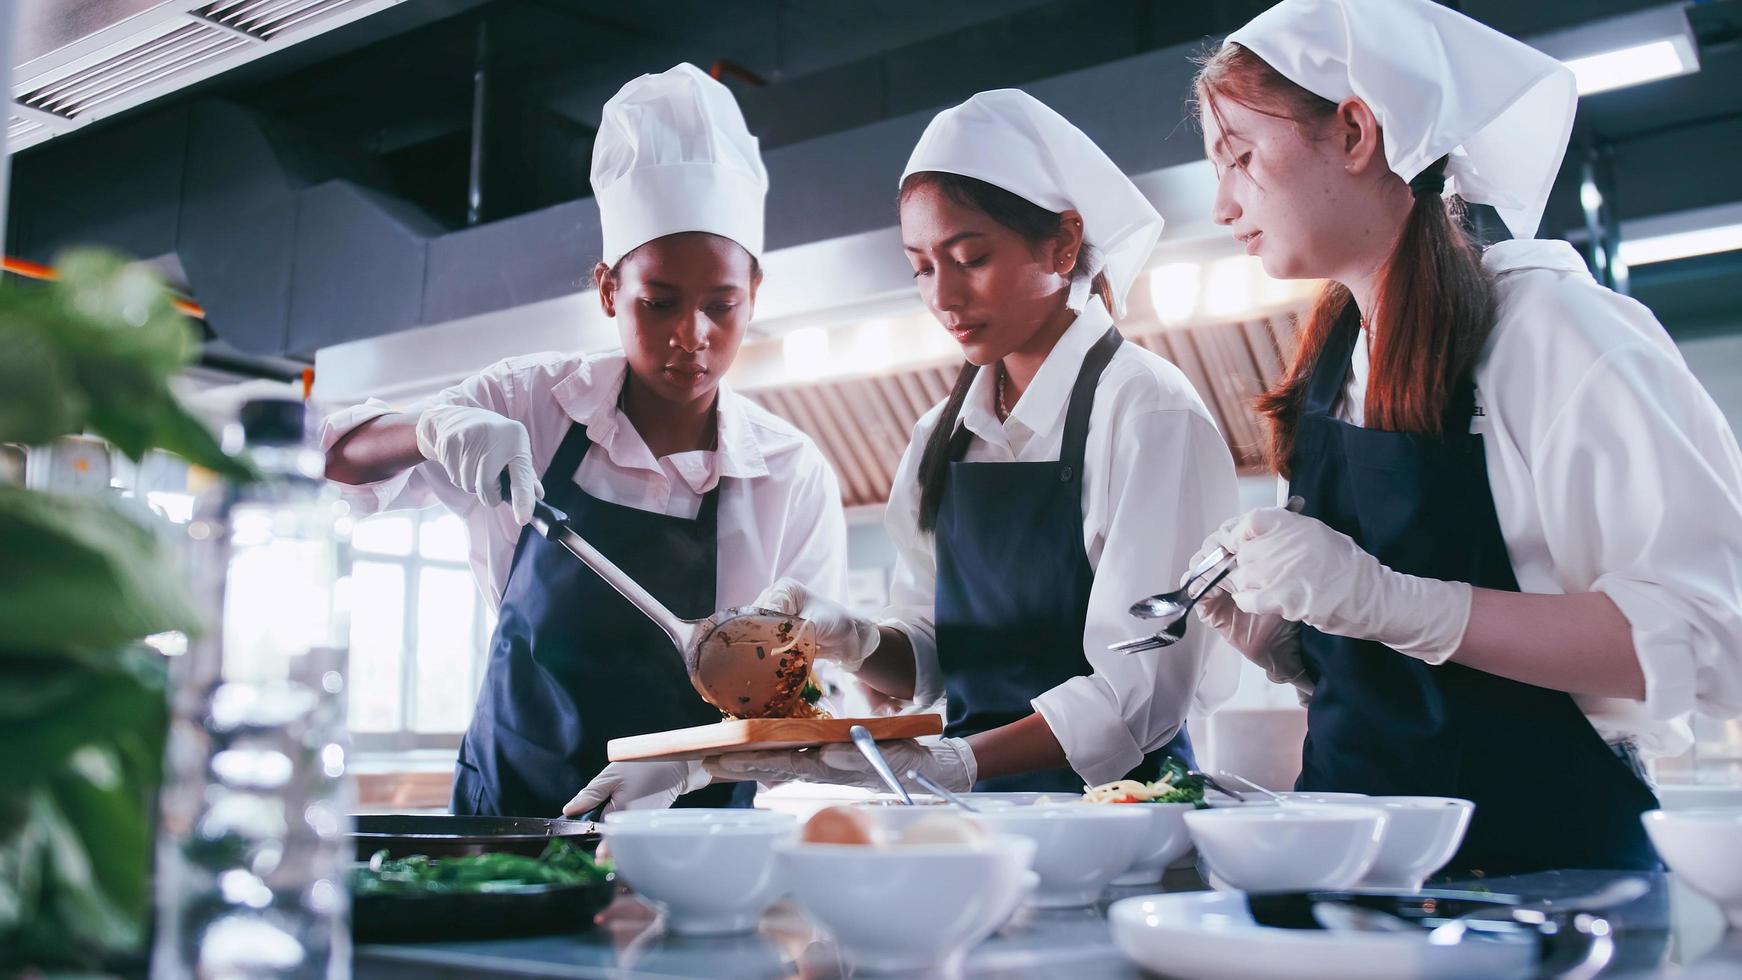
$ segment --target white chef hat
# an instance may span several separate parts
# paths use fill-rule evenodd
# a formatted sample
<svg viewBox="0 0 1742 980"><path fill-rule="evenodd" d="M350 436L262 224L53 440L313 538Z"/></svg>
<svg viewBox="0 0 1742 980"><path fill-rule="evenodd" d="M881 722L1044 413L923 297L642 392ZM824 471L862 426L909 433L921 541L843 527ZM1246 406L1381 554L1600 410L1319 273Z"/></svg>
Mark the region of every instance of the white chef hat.
<svg viewBox="0 0 1742 980"><path fill-rule="evenodd" d="M723 85L689 63L680 63L666 72L639 76L622 87L605 105L593 150L591 181L599 207L605 264L613 266L627 253L649 241L674 233L696 231L712 233L735 241L760 260L764 245L764 203L768 182L755 137L750 134L735 99Z"/></svg>
<svg viewBox="0 0 1742 980"><path fill-rule="evenodd" d="M1338 102L1355 95L1368 104L1381 124L1386 158L1392 170L1408 182L1448 153L1447 189L1468 201L1492 205L1516 238L1534 237L1569 138L1578 99L1573 73L1553 58L1432 0L1282 0L1225 39L1246 47L1291 81L1323 98Z"/></svg>
<svg viewBox="0 0 1742 980"><path fill-rule="evenodd" d="M1068 301L1071 308L1081 312L1088 299L1093 275L1105 271L1118 315L1124 315L1126 294L1153 250L1165 222L1141 192L1090 138L1058 113L1025 92L1011 88L978 93L961 104L937 114L922 135L902 173L902 182L916 172L945 172L986 181L1055 213L1073 209L1082 215L1085 241L1093 247L1099 265L1074 279Z"/></svg>

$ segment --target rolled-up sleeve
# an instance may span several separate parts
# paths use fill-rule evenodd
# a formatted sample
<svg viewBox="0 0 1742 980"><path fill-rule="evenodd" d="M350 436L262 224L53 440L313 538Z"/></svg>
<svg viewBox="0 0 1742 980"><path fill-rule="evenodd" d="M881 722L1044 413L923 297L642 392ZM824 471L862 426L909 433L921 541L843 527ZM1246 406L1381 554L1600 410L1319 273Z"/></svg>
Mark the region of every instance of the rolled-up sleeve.
<svg viewBox="0 0 1742 980"><path fill-rule="evenodd" d="M1645 681L1645 707L1652 718L1663 721L1695 710L1718 718L1742 714L1742 452L1719 408L1672 351L1642 342L1609 351L1594 364L1562 406L1533 453L1538 508L1544 517L1546 541L1566 591L1602 591L1626 616Z"/></svg>
<svg viewBox="0 0 1742 980"><path fill-rule="evenodd" d="M517 417L516 408L524 382L520 377L534 358L512 358L495 364L480 373L402 409L374 397L361 404L336 411L325 418L320 429L320 448L325 453L356 428L379 417L403 411L414 416L434 405L463 405L484 408L509 417ZM392 510L415 509L442 503L464 516L471 495L444 491L454 489L438 463L424 462L383 480L365 484L338 484L342 495L360 515Z"/></svg>
<svg viewBox="0 0 1742 980"><path fill-rule="evenodd" d="M1209 533L1236 511L1238 500L1233 463L1225 442L1207 416L1185 408L1149 412L1120 420L1104 460L1088 459L1091 480L1100 468L1106 483L1105 499L1096 499L1093 485L1085 509L1085 524L1100 529L1089 550L1095 569L1083 639L1085 656L1093 670L1043 693L1032 702L1057 737L1073 769L1090 785L1118 779L1174 736L1191 710L1208 711L1232 695L1238 679L1238 661L1212 630L1191 629L1182 641L1163 651L1132 654L1111 652L1107 645L1139 635L1144 627L1127 613L1134 599L1174 588L1181 571Z"/></svg>

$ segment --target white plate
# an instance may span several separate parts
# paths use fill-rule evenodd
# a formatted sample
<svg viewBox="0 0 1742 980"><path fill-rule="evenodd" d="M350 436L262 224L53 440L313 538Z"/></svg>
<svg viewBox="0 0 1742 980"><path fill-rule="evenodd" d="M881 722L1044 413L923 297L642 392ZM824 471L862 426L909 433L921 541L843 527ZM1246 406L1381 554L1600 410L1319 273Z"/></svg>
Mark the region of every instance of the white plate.
<svg viewBox="0 0 1742 980"><path fill-rule="evenodd" d="M1528 940L1483 941L1447 946L1428 945L1425 931L1420 935L1273 928L1255 923L1241 892L1190 892L1129 898L1114 902L1107 913L1117 946L1137 965L1158 974L1189 980L1433 980L1458 977L1521 978L1532 976L1536 944Z"/></svg>

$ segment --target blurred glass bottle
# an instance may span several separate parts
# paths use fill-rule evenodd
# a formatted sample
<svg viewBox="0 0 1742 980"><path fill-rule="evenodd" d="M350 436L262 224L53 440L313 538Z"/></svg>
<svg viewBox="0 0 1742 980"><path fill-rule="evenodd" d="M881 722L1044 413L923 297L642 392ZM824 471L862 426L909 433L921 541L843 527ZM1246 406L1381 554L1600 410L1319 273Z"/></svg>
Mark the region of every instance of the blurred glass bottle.
<svg viewBox="0 0 1742 980"><path fill-rule="evenodd" d="M344 684L348 623L338 562L340 543L350 529L347 508L323 481L323 456L306 439L304 404L292 399L256 399L245 403L225 442L239 442L260 472L258 483L213 483L186 528L190 571L208 628L171 661L173 704L157 845L157 918L152 967L153 977L346 978L350 967L347 887L349 814L354 796L346 771Z"/></svg>

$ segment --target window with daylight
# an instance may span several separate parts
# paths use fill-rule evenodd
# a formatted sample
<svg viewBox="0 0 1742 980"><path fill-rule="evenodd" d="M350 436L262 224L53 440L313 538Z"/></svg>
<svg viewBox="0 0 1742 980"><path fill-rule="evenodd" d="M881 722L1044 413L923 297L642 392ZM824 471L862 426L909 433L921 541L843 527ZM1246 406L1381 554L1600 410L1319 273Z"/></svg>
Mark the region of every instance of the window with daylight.
<svg viewBox="0 0 1742 980"><path fill-rule="evenodd" d="M469 721L482 676L488 640L496 620L473 581L467 562L467 532L461 519L436 506L422 511L381 514L357 522L348 551L352 601L349 670L349 725L356 748L367 751L454 747Z"/></svg>

